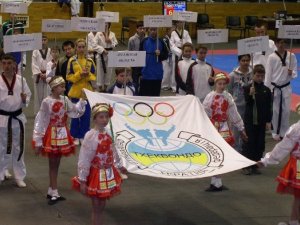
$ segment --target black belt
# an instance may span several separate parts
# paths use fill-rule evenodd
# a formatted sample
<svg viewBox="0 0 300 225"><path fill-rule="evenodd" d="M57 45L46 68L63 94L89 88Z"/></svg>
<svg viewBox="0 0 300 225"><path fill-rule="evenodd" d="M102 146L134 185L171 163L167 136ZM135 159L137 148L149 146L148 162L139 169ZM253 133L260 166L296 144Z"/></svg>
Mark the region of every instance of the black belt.
<svg viewBox="0 0 300 225"><path fill-rule="evenodd" d="M105 74L107 73L106 64L104 59L103 52L100 56L103 70Z"/></svg>
<svg viewBox="0 0 300 225"><path fill-rule="evenodd" d="M22 109L19 109L19 110L11 112L0 110L0 115L8 116L8 125L7 144L7 154L11 154L12 146L12 119L14 119L18 121L20 126L20 153L18 157L18 161L20 160L23 154L24 150L24 127L23 122L19 119L16 117L22 114Z"/></svg>
<svg viewBox="0 0 300 225"><path fill-rule="evenodd" d="M114 49L112 48L105 48L106 51L110 51Z"/></svg>
<svg viewBox="0 0 300 225"><path fill-rule="evenodd" d="M282 111L282 103L283 99L282 94L282 88L286 87L290 85L290 82L287 83L283 85L277 85L276 83L272 82L270 83L274 86L273 91L273 96L274 94L274 89L276 88L280 90L280 102L279 111L278 124L276 133L279 134L280 132L281 125Z"/></svg>

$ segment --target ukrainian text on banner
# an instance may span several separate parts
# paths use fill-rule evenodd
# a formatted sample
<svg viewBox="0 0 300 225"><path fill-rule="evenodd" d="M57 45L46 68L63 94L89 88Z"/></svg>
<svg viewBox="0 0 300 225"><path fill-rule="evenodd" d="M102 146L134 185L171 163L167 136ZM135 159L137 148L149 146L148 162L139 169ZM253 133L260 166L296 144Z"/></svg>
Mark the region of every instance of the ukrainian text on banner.
<svg viewBox="0 0 300 225"><path fill-rule="evenodd" d="M246 167L255 164L238 153L227 144L218 133L211 123L198 99L194 96L190 95L186 96L166 97L157 98L103 94L85 90L86 94L91 106L97 103L105 102L110 104L114 109L114 114L112 121L116 147L123 161L123 163L129 172L137 174L165 178L188 179L206 177L226 173Z"/></svg>

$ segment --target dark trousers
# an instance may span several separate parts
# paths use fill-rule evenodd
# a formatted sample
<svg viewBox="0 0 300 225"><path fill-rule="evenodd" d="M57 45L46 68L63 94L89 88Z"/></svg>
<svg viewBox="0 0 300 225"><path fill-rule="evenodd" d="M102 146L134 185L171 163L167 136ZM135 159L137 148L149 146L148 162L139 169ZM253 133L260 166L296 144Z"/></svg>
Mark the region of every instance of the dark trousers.
<svg viewBox="0 0 300 225"><path fill-rule="evenodd" d="M133 67L132 70L132 79L136 92L139 93L140 80L141 74L141 68L137 67Z"/></svg>
<svg viewBox="0 0 300 225"><path fill-rule="evenodd" d="M90 130L90 125L91 109L89 103L86 106L85 113L79 118L72 118L71 121L70 131L71 135L73 138L77 138L79 139L84 138L85 134ZM80 100L74 98L70 100L74 103L76 103Z"/></svg>
<svg viewBox="0 0 300 225"><path fill-rule="evenodd" d="M93 6L94 2L89 1L87 2L83 1L83 7L84 13L84 17L93 17Z"/></svg>
<svg viewBox="0 0 300 225"><path fill-rule="evenodd" d="M160 96L161 84L162 80L151 80L141 79L140 82L140 88L139 95L142 96Z"/></svg>
<svg viewBox="0 0 300 225"><path fill-rule="evenodd" d="M265 130L266 124L258 125L249 124L245 124L245 130L248 137L248 142L244 142L243 145L243 155L249 159L255 161L259 161L262 157L265 150Z"/></svg>

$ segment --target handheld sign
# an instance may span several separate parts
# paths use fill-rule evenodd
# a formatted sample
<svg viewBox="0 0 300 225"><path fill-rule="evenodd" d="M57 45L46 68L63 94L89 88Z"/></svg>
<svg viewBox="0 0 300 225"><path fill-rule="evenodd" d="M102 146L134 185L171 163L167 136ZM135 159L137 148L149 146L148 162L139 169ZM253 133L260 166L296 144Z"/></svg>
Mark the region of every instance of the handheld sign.
<svg viewBox="0 0 300 225"><path fill-rule="evenodd" d="M22 14L27 14L28 12L28 5L26 3L20 2L2 2L1 7L1 12L4 13Z"/></svg>
<svg viewBox="0 0 300 225"><path fill-rule="evenodd" d="M103 11L97 11L96 14L96 18L101 18L105 20L105 22L116 23L120 22L119 21L119 12L115 12Z"/></svg>
<svg viewBox="0 0 300 225"><path fill-rule="evenodd" d="M278 37L280 38L289 39L300 39L300 25L281 25L283 26L279 27L278 33Z"/></svg>
<svg viewBox="0 0 300 225"><path fill-rule="evenodd" d="M172 17L167 15L147 15L149 16L144 16L144 27L150 28L151 27L172 27Z"/></svg>
<svg viewBox="0 0 300 225"><path fill-rule="evenodd" d="M72 17L71 22L71 26L73 31L92 32L104 32L105 30L105 20L100 18L96 18L80 17Z"/></svg>
<svg viewBox="0 0 300 225"><path fill-rule="evenodd" d="M253 53L258 52L267 51L269 46L269 37L267 36L257 36L259 37L254 37L238 40L238 55L250 54Z"/></svg>
<svg viewBox="0 0 300 225"><path fill-rule="evenodd" d="M71 20L67 20L53 19L43 19L42 22L42 32L71 32Z"/></svg>
<svg viewBox="0 0 300 225"><path fill-rule="evenodd" d="M197 43L205 44L208 43L227 43L228 41L228 29L208 29L206 30L198 30L197 33Z"/></svg>
<svg viewBox="0 0 300 225"><path fill-rule="evenodd" d="M177 21L192 22L197 22L198 13L197 12L185 11L174 11L173 13L173 17L172 19Z"/></svg>
<svg viewBox="0 0 300 225"><path fill-rule="evenodd" d="M108 67L143 67L145 66L146 58L146 52L144 51L109 51L108 56Z"/></svg>
<svg viewBox="0 0 300 225"><path fill-rule="evenodd" d="M42 34L40 33L31 33L33 34L29 34L9 35L5 35L4 38L4 51L5 53L14 52L20 52L31 51L37 49L42 49Z"/></svg>

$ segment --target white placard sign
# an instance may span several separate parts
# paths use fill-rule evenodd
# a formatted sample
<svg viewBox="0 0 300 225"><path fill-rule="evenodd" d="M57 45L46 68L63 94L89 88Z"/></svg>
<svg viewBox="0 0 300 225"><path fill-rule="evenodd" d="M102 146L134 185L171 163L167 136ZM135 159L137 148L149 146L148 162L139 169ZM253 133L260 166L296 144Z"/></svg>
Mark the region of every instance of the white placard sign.
<svg viewBox="0 0 300 225"><path fill-rule="evenodd" d="M52 19L43 19L42 22L42 32L71 32L71 20Z"/></svg>
<svg viewBox="0 0 300 225"><path fill-rule="evenodd" d="M206 43L227 43L228 41L228 29L207 29L205 30L198 30L197 33L197 43L205 44Z"/></svg>
<svg viewBox="0 0 300 225"><path fill-rule="evenodd" d="M238 40L238 55L250 54L253 53L258 52L267 51L269 46L269 37L267 36L257 36L259 37L254 37Z"/></svg>
<svg viewBox="0 0 300 225"><path fill-rule="evenodd" d="M118 23L119 21L119 12L115 12L103 11L97 11L96 14L96 18L101 18L105 20L107 22L114 23Z"/></svg>
<svg viewBox="0 0 300 225"><path fill-rule="evenodd" d="M109 51L108 56L108 67L143 67L145 66L146 58L146 52L144 51Z"/></svg>
<svg viewBox="0 0 300 225"><path fill-rule="evenodd" d="M283 25L279 28L278 32L278 36L279 38L290 39L300 39L300 25Z"/></svg>
<svg viewBox="0 0 300 225"><path fill-rule="evenodd" d="M185 11L174 11L173 14L173 18L171 19L178 21L193 22L197 22L198 13L197 12Z"/></svg>
<svg viewBox="0 0 300 225"><path fill-rule="evenodd" d="M146 28L153 27L172 27L172 17L167 15L146 15L148 16L144 16L144 27L148 27Z"/></svg>
<svg viewBox="0 0 300 225"><path fill-rule="evenodd" d="M42 49L42 33L31 33L33 34L29 34L9 35L5 35L4 38L4 51L5 53L14 52L20 52L31 51L37 49Z"/></svg>
<svg viewBox="0 0 300 225"><path fill-rule="evenodd" d="M28 12L28 5L26 3L20 2L2 2L1 7L1 11L2 13L6 13L23 14L27 14Z"/></svg>
<svg viewBox="0 0 300 225"><path fill-rule="evenodd" d="M73 31L77 31L88 32L92 31L93 32L104 32L105 30L105 20L100 18L96 18L80 17L72 17L71 22L71 26Z"/></svg>

